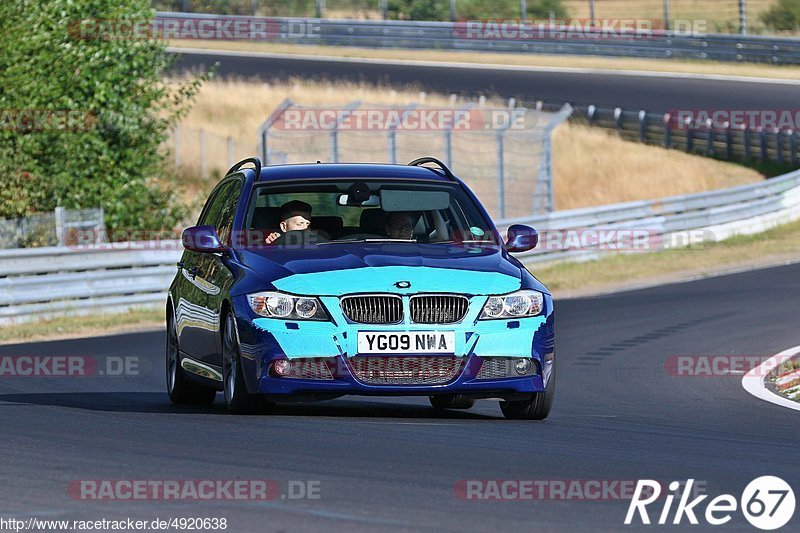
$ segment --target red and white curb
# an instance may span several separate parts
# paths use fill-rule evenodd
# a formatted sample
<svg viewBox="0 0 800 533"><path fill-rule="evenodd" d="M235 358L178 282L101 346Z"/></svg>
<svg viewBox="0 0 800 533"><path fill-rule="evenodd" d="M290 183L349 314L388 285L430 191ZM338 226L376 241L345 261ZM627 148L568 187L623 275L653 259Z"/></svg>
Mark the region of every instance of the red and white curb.
<svg viewBox="0 0 800 533"><path fill-rule="evenodd" d="M749 371L742 379L742 386L749 393L759 399L781 406L800 411L800 403L778 395L767 389L765 381L771 370L776 368L784 362L790 359L794 356L800 353L800 346L796 346L783 351L768 359L758 366Z"/></svg>

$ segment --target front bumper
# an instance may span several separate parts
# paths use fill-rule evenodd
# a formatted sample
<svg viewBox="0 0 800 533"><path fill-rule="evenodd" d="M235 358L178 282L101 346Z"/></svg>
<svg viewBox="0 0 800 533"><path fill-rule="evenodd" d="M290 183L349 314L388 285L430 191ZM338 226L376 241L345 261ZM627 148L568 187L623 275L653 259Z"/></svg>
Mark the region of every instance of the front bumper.
<svg viewBox="0 0 800 533"><path fill-rule="evenodd" d="M336 316L332 322L289 321L255 317L244 299L234 299L234 305L242 357L242 367L249 392L284 397L301 396L329 398L345 395L411 395L464 394L476 397L523 398L545 390L554 361L554 318L551 298L546 295L544 313L538 316L513 320L478 321L477 316L469 315L460 323L436 326L406 323L382 326L349 323ZM447 382L434 384L370 384L358 378L352 364L352 357L386 357L382 355L358 355L357 350L357 331L384 332L410 332L431 330L454 331L456 335L455 357L459 363L458 371ZM494 357L530 358L536 371L533 376L480 379L478 374L484 361ZM324 361L331 372L331 379L307 379L277 376L270 370L273 362L280 359L309 361L310 357ZM322 301L329 310L336 302ZM478 302L470 309L481 309L483 305ZM423 356L427 354L409 354L408 357Z"/></svg>

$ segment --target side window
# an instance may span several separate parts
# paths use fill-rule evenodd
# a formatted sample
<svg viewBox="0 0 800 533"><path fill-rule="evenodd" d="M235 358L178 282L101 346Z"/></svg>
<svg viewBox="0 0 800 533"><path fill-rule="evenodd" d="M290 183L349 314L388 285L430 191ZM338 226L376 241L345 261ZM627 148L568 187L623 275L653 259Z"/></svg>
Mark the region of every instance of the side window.
<svg viewBox="0 0 800 533"><path fill-rule="evenodd" d="M235 215L242 186L241 180L231 180L218 188L207 203L199 220L197 225L210 225L215 227L222 242L228 242L232 231L233 221Z"/></svg>
<svg viewBox="0 0 800 533"><path fill-rule="evenodd" d="M209 220L211 220L210 212L212 211L212 208L217 201L220 196L221 189L217 189L212 192L212 194L206 202L197 221L196 225L210 225Z"/></svg>
<svg viewBox="0 0 800 533"><path fill-rule="evenodd" d="M241 194L242 184L240 180L232 180L225 191L226 200L223 204L219 219L216 224L217 232L220 238L223 243L229 243L239 199Z"/></svg>
<svg viewBox="0 0 800 533"><path fill-rule="evenodd" d="M198 221L197 225L212 225L216 227L216 222L219 218L219 216L226 198L226 192L230 185L230 181L218 187L213 191L202 212Z"/></svg>

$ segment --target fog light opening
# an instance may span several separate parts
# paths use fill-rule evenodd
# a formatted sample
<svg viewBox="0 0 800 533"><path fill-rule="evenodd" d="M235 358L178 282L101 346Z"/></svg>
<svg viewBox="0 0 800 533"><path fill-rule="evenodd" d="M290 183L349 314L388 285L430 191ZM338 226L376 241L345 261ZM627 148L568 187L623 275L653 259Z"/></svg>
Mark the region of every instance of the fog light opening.
<svg viewBox="0 0 800 533"><path fill-rule="evenodd" d="M280 377L283 377L289 374L291 370L291 362L285 359L281 359L273 362L273 370L276 375Z"/></svg>
<svg viewBox="0 0 800 533"><path fill-rule="evenodd" d="M531 359L518 359L515 365L515 371L520 375L524 375L530 372L531 366Z"/></svg>

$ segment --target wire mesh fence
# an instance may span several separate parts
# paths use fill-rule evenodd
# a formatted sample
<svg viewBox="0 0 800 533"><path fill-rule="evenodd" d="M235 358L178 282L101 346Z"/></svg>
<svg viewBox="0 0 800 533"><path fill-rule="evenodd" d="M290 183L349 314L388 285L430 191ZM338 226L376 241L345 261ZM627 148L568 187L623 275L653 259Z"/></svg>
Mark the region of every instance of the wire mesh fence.
<svg viewBox="0 0 800 533"><path fill-rule="evenodd" d="M44 213L27 217L4 219L0 219L0 248L4 249L13 248L22 248L58 245L55 227L55 213Z"/></svg>
<svg viewBox="0 0 800 533"><path fill-rule="evenodd" d="M493 216L502 219L547 212L553 209L550 143L553 129L569 117L573 108L566 106L555 112L515 107L493 108L470 104L455 108L433 107L415 104L400 107L371 104L355 101L345 106L315 107L298 105L287 99L259 129L259 152L265 164L313 162L365 162L402 164L424 155L441 159L470 186Z"/></svg>
<svg viewBox="0 0 800 533"><path fill-rule="evenodd" d="M195 174L202 179L222 177L227 169L236 162L247 157L251 157L257 151L257 143L218 134L205 130L178 125L173 131L166 148L173 160L176 168L180 168L187 172Z"/></svg>
<svg viewBox="0 0 800 533"><path fill-rule="evenodd" d="M54 212L42 213L16 218L0 219L0 249L27 248L50 246L63 246L84 244L88 235L95 242L103 242L105 238L104 213L102 208L97 208L74 210L67 210L63 208L57 208Z"/></svg>

